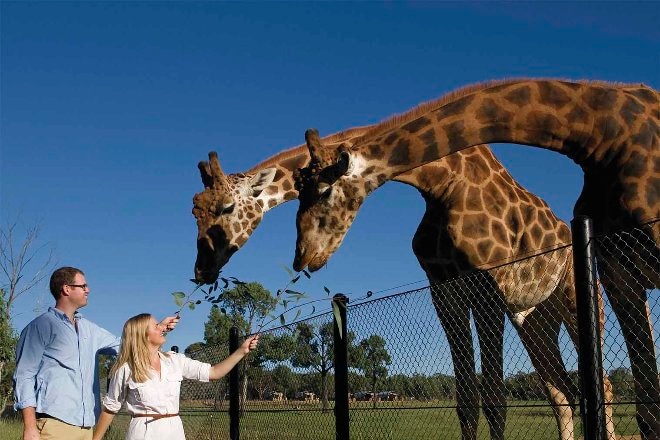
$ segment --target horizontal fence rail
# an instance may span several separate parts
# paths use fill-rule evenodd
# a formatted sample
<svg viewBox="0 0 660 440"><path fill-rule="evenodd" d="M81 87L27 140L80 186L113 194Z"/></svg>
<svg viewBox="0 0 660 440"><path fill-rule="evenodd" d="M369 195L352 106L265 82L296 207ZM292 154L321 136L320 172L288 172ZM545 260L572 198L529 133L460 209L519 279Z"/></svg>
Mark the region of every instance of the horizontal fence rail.
<svg viewBox="0 0 660 440"><path fill-rule="evenodd" d="M583 429L581 401L588 394L580 388L578 346L578 307L572 246L566 246L503 265L469 273L431 286L347 306L342 344L346 344L346 365L335 365L337 341L331 312L262 332L259 349L239 365L239 438L244 439L429 439L491 438L524 439L594 438ZM602 394L600 438L653 439L660 417L658 354L660 255L658 250L660 222L653 222L643 228L588 239L596 254L594 337L593 346L601 348L598 393ZM229 382L225 379L212 383L182 382L181 411L188 439L230 439ZM206 346L187 355L214 364L228 355L228 347ZM129 418L120 414L114 430L120 439ZM334 414L345 414L344 407L349 410L345 426Z"/></svg>

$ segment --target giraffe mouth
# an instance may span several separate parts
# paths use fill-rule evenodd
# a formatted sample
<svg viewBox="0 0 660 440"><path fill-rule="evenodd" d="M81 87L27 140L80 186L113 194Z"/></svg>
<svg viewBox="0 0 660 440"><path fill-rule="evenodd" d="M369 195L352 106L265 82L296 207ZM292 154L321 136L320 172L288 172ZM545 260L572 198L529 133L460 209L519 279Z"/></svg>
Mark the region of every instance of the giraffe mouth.
<svg viewBox="0 0 660 440"><path fill-rule="evenodd" d="M313 272L317 271L327 264L328 259L326 255L322 255L317 252L313 254L304 252L297 253L293 264L294 270L300 271L306 268L310 271Z"/></svg>
<svg viewBox="0 0 660 440"><path fill-rule="evenodd" d="M198 256L198 259L195 266L195 279L198 283L207 284L214 283L218 278L221 270L231 257L238 249L238 247L232 247L224 248L219 252L217 252L212 260L212 265L206 260L203 265Z"/></svg>

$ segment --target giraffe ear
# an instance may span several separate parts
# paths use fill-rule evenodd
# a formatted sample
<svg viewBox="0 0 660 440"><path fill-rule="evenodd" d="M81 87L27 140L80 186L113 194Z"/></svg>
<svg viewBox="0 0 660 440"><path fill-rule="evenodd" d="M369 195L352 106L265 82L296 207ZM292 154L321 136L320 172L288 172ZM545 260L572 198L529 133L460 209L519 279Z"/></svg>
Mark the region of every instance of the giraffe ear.
<svg viewBox="0 0 660 440"><path fill-rule="evenodd" d="M213 179L211 175L209 163L205 161L199 161L198 166L203 184L205 188L210 188L213 184Z"/></svg>
<svg viewBox="0 0 660 440"><path fill-rule="evenodd" d="M268 186L272 183L277 172L277 168L272 167L260 171L254 175L249 177L249 184L253 192L253 196L256 196Z"/></svg>

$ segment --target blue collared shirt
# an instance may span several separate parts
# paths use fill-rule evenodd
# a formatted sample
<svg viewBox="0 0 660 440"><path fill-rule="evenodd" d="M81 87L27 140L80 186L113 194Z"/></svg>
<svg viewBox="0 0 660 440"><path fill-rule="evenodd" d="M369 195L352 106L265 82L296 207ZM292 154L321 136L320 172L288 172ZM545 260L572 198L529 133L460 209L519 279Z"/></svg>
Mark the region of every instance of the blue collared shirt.
<svg viewBox="0 0 660 440"><path fill-rule="evenodd" d="M27 407L35 407L37 412L44 413L72 425L88 427L93 426L100 412L100 392L96 358L97 354L116 354L121 340L100 327L85 319L77 311L74 316L77 326L77 330L64 313L52 306L47 312L41 315L28 324L22 332L16 350L16 369L13 377L14 381L15 409L20 410Z"/></svg>

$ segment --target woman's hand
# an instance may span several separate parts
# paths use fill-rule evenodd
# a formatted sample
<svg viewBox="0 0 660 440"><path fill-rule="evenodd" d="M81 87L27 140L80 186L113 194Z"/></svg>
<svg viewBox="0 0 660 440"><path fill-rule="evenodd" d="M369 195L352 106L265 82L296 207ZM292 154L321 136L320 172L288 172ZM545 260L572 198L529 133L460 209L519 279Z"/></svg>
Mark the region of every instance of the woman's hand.
<svg viewBox="0 0 660 440"><path fill-rule="evenodd" d="M165 318L158 324L164 331L168 332L173 330L176 326L180 320L180 317L178 313L174 316L170 316Z"/></svg>
<svg viewBox="0 0 660 440"><path fill-rule="evenodd" d="M240 347L245 355L249 354L249 353L257 348L259 340L260 335L256 334L246 339Z"/></svg>

